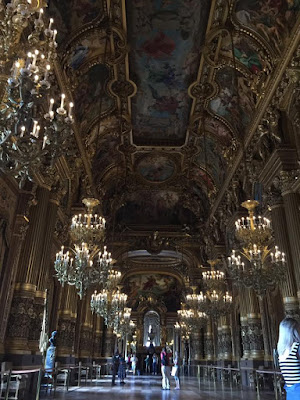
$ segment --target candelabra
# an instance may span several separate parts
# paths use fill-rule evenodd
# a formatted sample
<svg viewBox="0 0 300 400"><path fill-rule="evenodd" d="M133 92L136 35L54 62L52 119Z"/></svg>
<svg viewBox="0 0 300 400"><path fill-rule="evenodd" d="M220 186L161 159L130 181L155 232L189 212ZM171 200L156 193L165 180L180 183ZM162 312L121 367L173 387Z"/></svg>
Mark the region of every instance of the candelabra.
<svg viewBox="0 0 300 400"><path fill-rule="evenodd" d="M103 289L102 291L98 293L95 291L91 298L91 307L92 311L104 318L105 323L107 326L118 330L119 325L123 314L125 305L127 300L127 295L119 292L119 290L113 291L108 291L107 289Z"/></svg>
<svg viewBox="0 0 300 400"><path fill-rule="evenodd" d="M273 290L280 281L284 279L286 258L284 253L280 252L277 246L275 246L275 251L271 253L270 242L272 238L272 233L269 219L254 216L255 209L259 203L253 200L249 200L241 204L249 211L249 217L236 221L236 237L241 243L242 250L238 250L238 255L234 249L231 255L228 259L228 270L233 280L238 284L244 285L245 287L254 289L258 295L262 296L269 290Z"/></svg>
<svg viewBox="0 0 300 400"><path fill-rule="evenodd" d="M87 214L80 214L73 216L70 230L70 234L72 239L74 243L79 243L84 242L88 244L90 250L96 251L100 243L103 241L106 221L103 217L93 213L93 209L99 204L99 200L92 198L86 198L82 201L87 208Z"/></svg>
<svg viewBox="0 0 300 400"><path fill-rule="evenodd" d="M121 276L121 273L110 268L111 259L109 254L105 248L103 253L99 253L99 257L93 260L93 258L87 245L88 244L82 243L81 246L75 245L73 250L64 253L64 246L62 246L61 251L56 254L56 259L54 263L54 267L56 272L56 276L62 285L66 283L70 285L75 285L78 294L81 298L88 288L96 285L109 290L116 286Z"/></svg>
<svg viewBox="0 0 300 400"><path fill-rule="evenodd" d="M21 179L20 184L21 186L27 178L33 179L36 172L43 168L52 167L56 159L66 151L68 140L72 134L71 126L73 121L72 111L73 103L69 103L68 112L65 108L66 94L61 95L60 103L54 98L50 98L51 75L56 54L56 39L57 31L52 28L54 20L50 19L49 26L45 27L43 16L43 9L41 8L34 22L34 29L25 42L19 46L15 60L8 60L12 63L11 74L7 81L6 91L0 109L0 169ZM31 10L29 1L16 0L7 5L5 15L10 21L5 29L12 29L15 33L11 35L11 40L6 37L1 39L0 50L5 59L12 54L12 44L15 40L22 20L26 26L26 21L36 14Z"/></svg>

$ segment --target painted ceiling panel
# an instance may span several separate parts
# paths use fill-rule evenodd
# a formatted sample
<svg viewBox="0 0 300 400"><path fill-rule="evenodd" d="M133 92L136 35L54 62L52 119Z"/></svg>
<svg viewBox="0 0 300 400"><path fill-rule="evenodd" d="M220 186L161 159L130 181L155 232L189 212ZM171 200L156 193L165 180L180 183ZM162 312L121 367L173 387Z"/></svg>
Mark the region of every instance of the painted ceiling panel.
<svg viewBox="0 0 300 400"><path fill-rule="evenodd" d="M71 35L79 29L83 27L82 26L91 22L101 15L103 11L103 5L102 1L94 0L49 0L49 11L50 15L54 18L56 26L59 26L59 34L57 38L58 43L60 43L71 38Z"/></svg>
<svg viewBox="0 0 300 400"><path fill-rule="evenodd" d="M138 91L132 102L133 140L135 144L160 144L165 143L184 144L190 111L191 101L187 93L188 87L196 78L200 57L200 51L205 34L210 6L210 0L171 0L127 0L128 40L130 44L130 68L132 76L138 87Z"/></svg>

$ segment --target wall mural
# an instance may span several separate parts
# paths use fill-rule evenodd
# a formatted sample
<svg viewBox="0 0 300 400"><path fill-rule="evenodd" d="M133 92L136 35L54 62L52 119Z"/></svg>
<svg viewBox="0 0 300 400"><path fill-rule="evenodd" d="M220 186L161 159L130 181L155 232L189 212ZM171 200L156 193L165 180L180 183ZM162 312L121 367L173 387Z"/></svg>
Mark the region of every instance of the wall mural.
<svg viewBox="0 0 300 400"><path fill-rule="evenodd" d="M99 37L99 32L93 33L87 37L83 38L80 42L75 45L70 54L66 62L68 66L74 70L79 70L86 62L101 56L104 52L106 41L105 37Z"/></svg>
<svg viewBox="0 0 300 400"><path fill-rule="evenodd" d="M57 37L57 41L59 44L66 39L70 39L72 33L79 29L83 25L91 22L102 14L103 10L102 7L102 3L97 0L48 0L49 14L53 17L55 22L55 26L59 27L59 34Z"/></svg>
<svg viewBox="0 0 300 400"><path fill-rule="evenodd" d="M163 301L168 309L168 311L175 311L180 308L181 290L180 284L176 278L172 276L161 274L152 274L146 273L128 277L124 283L123 291L128 295L128 306L135 310L138 306L141 297L146 298L151 295L155 298Z"/></svg>
<svg viewBox="0 0 300 400"><path fill-rule="evenodd" d="M235 36L233 39L234 47L234 52L235 58L251 72L255 74L259 73L263 68L263 62L258 52L254 47L249 38L241 36ZM232 60L232 47L231 38L228 34L223 40L221 49L219 54L228 58Z"/></svg>
<svg viewBox="0 0 300 400"><path fill-rule="evenodd" d="M202 150L194 157L193 161L200 167L200 170L207 165L207 169L210 173L216 186L220 186L223 182L225 176L226 170L226 164L214 140L209 137L201 137L199 140L199 146ZM204 178L203 172L197 171L198 178L197 180ZM210 179L206 175L205 180L208 185L211 185ZM205 156L204 147L206 143L206 154Z"/></svg>
<svg viewBox="0 0 300 400"><path fill-rule="evenodd" d="M239 72L235 72L233 68L229 67L225 67L218 71L216 75L216 79L219 85L219 92L216 98L213 99L210 103L210 107L213 112L226 119L230 123L234 130L241 133L244 127L250 122L255 106L255 96L247 84L247 80ZM235 89L238 84L239 99L237 98Z"/></svg>
<svg viewBox="0 0 300 400"><path fill-rule="evenodd" d="M232 134L226 126L220 121L215 118L211 117L209 117L205 119L205 129L209 132L210 132L221 142L226 146L230 146L232 139Z"/></svg>
<svg viewBox="0 0 300 400"><path fill-rule="evenodd" d="M107 168L112 165L118 162L121 158L121 154L117 150L120 143L119 137L111 136L107 136L100 139L98 143L97 149L99 149L93 160L94 181L99 182L98 176L101 177Z"/></svg>
<svg viewBox="0 0 300 400"><path fill-rule="evenodd" d="M106 94L101 98L103 91L105 91L109 78L109 71L107 67L101 63L92 67L87 73L80 77L79 85L77 87L75 91L75 112L78 122L84 122L83 127L87 126L100 114L100 105L102 114L114 106L114 100Z"/></svg>
<svg viewBox="0 0 300 400"><path fill-rule="evenodd" d="M154 183L163 182L167 180L172 177L175 171L175 165L173 161L167 157L163 155L148 155L137 163L137 170L141 175L144 179Z"/></svg>
<svg viewBox="0 0 300 400"><path fill-rule="evenodd" d="M153 191L151 192L142 190L135 193L130 194L125 205L117 211L117 222L122 224L134 224L165 225L179 225L188 224L195 219L194 214L180 205L179 194L172 191Z"/></svg>
<svg viewBox="0 0 300 400"><path fill-rule="evenodd" d="M295 23L298 11L300 10L300 0L238 0L235 11L239 22L248 27L253 29L266 39L266 41L280 53L285 41L281 39L288 35Z"/></svg>
<svg viewBox="0 0 300 400"><path fill-rule="evenodd" d="M169 141L183 143L185 138L190 109L191 101L187 93L188 86L195 80L200 58L200 50L204 37L210 5L210 0L175 0L171 1L159 0L131 0L127 2L128 37L131 48L130 61L130 71L136 75L131 77L138 87L137 95L132 99L133 131L133 139L136 144Z"/></svg>

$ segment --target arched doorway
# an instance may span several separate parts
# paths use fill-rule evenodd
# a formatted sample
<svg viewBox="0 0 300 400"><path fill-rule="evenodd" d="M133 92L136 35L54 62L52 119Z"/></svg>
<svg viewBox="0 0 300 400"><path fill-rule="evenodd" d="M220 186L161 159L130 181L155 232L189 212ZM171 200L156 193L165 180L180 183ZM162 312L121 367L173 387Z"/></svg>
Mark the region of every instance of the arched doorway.
<svg viewBox="0 0 300 400"><path fill-rule="evenodd" d="M152 310L145 313L144 318L144 336L143 345L147 347L151 345L152 343L154 347L156 346L160 346L160 317L159 315L156 311Z"/></svg>

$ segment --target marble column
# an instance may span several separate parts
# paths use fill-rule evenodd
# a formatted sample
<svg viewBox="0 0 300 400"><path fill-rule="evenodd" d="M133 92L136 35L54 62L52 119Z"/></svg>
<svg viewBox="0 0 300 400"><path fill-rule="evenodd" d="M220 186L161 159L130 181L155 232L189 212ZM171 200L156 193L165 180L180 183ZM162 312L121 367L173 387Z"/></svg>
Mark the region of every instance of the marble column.
<svg viewBox="0 0 300 400"><path fill-rule="evenodd" d="M248 290L243 287L242 286L239 290L240 310L240 319L241 331L242 347L243 359L249 359L250 357L250 339L248 333L248 305L249 305L247 301L247 291Z"/></svg>
<svg viewBox="0 0 300 400"><path fill-rule="evenodd" d="M293 260L289 238L286 218L285 211L282 198L279 198L275 203L271 205L271 209L272 225L274 233L275 238L275 242L279 249L286 254L286 274L280 285L281 290L282 294L285 311L286 316L289 316L299 318L299 304L297 294L297 286L295 278Z"/></svg>
<svg viewBox="0 0 300 400"><path fill-rule="evenodd" d="M204 348L205 354L205 359L208 361L210 361L214 359L214 349L213 336L211 320L209 317L206 329L205 336L204 334L205 340Z"/></svg>
<svg viewBox="0 0 300 400"><path fill-rule="evenodd" d="M0 353L4 353L4 343L13 297L17 271L21 252L29 225L29 220L27 217L30 205L33 200L34 196L32 192L28 191L24 191L19 195L14 225L12 229L12 235L10 243L10 248L6 265L3 275L3 279L1 287L0 298ZM16 308L16 300L14 306Z"/></svg>
<svg viewBox="0 0 300 400"><path fill-rule="evenodd" d="M216 357L218 361L224 359L223 350L223 346L222 329L221 320L219 319L217 326L217 331L216 329L217 334L216 343L217 344L216 349Z"/></svg>
<svg viewBox="0 0 300 400"><path fill-rule="evenodd" d="M29 226L21 253L17 270L15 291L9 323L9 329L7 333L7 350L16 354L18 345L20 345L20 354L27 352L39 355L39 336L42 326L42 320L41 303L43 302L44 294L40 292L36 292L36 288L42 256L44 242L44 238L47 225L47 210L49 198L49 189L41 187L37 189L37 206L31 207L29 215ZM17 332L19 323L16 315L20 314L22 308L26 303L26 307L22 315L22 322L23 328L18 332L23 335L18 339L15 332Z"/></svg>
<svg viewBox="0 0 300 400"><path fill-rule="evenodd" d="M113 332L113 328L106 327L104 336L103 355L106 358L111 358L114 352L115 342L115 336Z"/></svg>
<svg viewBox="0 0 300 400"><path fill-rule="evenodd" d="M103 328L103 318L98 315L94 315L94 341L93 358L97 360L101 359L102 353L102 348Z"/></svg>
<svg viewBox="0 0 300 400"><path fill-rule="evenodd" d="M198 329L193 333L192 334L193 352L192 356L192 360L198 362L203 358L201 344L202 346L201 339L201 333L200 329Z"/></svg>
<svg viewBox="0 0 300 400"><path fill-rule="evenodd" d="M252 289L248 289L248 297L249 305L247 317L248 323L248 334L250 342L250 358L254 360L264 360L264 346L262 328L261 320L261 316L259 310L259 305L257 297L255 293Z"/></svg>
<svg viewBox="0 0 300 400"><path fill-rule="evenodd" d="M79 348L79 355L80 359L87 362L91 361L93 349L93 317L91 312L90 303L90 296L88 293L83 300L83 310L81 324L81 328Z"/></svg>
<svg viewBox="0 0 300 400"><path fill-rule="evenodd" d="M74 287L67 285L62 289L61 302L59 311L57 343L57 359L63 363L71 363L74 358L75 329L77 315L72 308Z"/></svg>
<svg viewBox="0 0 300 400"><path fill-rule="evenodd" d="M226 360L231 360L232 358L232 341L230 325L230 318L227 316L221 318L222 336L222 341L223 359Z"/></svg>
<svg viewBox="0 0 300 400"><path fill-rule="evenodd" d="M296 277L297 293L298 301L300 298L300 214L299 209L300 201L300 197L298 193L295 193L288 189L284 188L282 192L283 199L286 218L288 235L290 246L290 253L292 257L295 279ZM285 301L290 303L290 300Z"/></svg>

